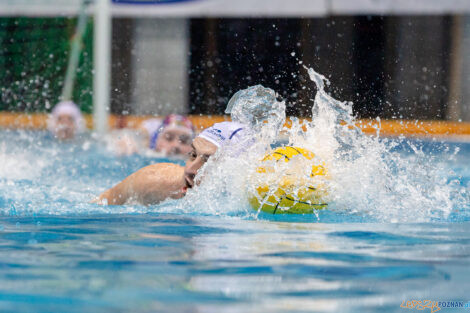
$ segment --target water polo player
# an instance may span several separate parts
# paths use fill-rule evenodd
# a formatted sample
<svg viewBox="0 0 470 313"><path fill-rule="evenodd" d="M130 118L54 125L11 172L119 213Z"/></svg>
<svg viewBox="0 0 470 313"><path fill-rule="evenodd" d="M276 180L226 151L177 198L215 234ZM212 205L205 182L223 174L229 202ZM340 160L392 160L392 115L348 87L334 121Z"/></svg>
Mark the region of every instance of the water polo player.
<svg viewBox="0 0 470 313"><path fill-rule="evenodd" d="M166 155L187 155L192 149L191 145L194 135L194 128L192 122L185 116L174 114L169 114L163 121L160 126L152 132L149 132L149 148L158 152L164 153ZM147 124L143 124L144 128Z"/></svg>
<svg viewBox="0 0 470 313"><path fill-rule="evenodd" d="M144 120L140 125L137 132L132 129L121 128L113 131L108 138L108 147L119 155L128 155L141 152L146 152L150 149L166 156L187 156L191 149L191 143L194 137L194 127L191 121L186 117L182 115L170 114L163 119L159 118L152 118Z"/></svg>
<svg viewBox="0 0 470 313"><path fill-rule="evenodd" d="M70 101L62 101L55 106L50 115L47 123L48 129L54 136L56 138L62 140L66 140L73 139L77 133L82 132L85 128L85 124L80 110L74 102Z"/></svg>
<svg viewBox="0 0 470 313"><path fill-rule="evenodd" d="M168 198L177 199L183 197L186 193L188 188L192 188L195 183L195 177L198 171L213 154L220 148L227 146L232 146L241 145L247 133L246 127L242 124L234 122L221 122L213 125L202 132L192 141L191 148L189 152L189 158L186 163L185 167L171 163L160 163L151 165L143 168L132 174L110 189L102 193L96 201L101 204L116 205L124 204L127 202L136 202L146 205L158 203Z"/></svg>

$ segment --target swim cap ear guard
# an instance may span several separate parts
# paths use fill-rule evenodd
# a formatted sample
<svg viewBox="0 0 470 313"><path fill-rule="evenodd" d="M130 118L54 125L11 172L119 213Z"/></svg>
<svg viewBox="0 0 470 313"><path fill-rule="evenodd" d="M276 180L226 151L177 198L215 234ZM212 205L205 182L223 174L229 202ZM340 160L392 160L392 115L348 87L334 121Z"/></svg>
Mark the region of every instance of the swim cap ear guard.
<svg viewBox="0 0 470 313"><path fill-rule="evenodd" d="M163 129L163 126L160 126L152 135L150 138L149 147L150 149L154 150L156 148L156 144L158 137L160 133Z"/></svg>

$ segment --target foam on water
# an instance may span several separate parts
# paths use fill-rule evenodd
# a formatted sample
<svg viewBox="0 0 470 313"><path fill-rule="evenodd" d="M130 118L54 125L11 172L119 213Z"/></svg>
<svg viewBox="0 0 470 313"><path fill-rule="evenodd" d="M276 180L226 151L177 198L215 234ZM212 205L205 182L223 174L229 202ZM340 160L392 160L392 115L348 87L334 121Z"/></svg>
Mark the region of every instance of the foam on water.
<svg viewBox="0 0 470 313"><path fill-rule="evenodd" d="M0 177L7 180L33 179L38 177L41 173L42 169L47 165L48 161L46 160L41 160L37 161L32 159L33 156L24 151L18 151L16 152L8 151L5 143L0 143L0 160L3 160L0 164Z"/></svg>
<svg viewBox="0 0 470 313"><path fill-rule="evenodd" d="M88 136L84 136L72 142L58 142L45 132L17 131L6 131L0 132L0 214L13 215L52 214L60 215L98 213L148 213L149 208L138 206L107 207L91 204L90 200L102 191L110 187L138 168L160 160L144 158L132 158L134 165L124 157L118 158L108 152L102 143Z"/></svg>

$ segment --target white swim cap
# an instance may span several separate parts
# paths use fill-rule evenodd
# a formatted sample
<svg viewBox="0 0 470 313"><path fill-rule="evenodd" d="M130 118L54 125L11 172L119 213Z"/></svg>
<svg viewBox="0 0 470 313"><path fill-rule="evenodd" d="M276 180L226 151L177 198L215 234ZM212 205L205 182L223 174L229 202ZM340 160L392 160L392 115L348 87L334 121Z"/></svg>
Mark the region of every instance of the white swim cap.
<svg viewBox="0 0 470 313"><path fill-rule="evenodd" d="M67 115L72 117L74 121L76 132L82 132L85 128L85 123L83 117L79 108L74 102L70 101L61 101L54 107L48 120L48 130L53 131L56 126L57 121L60 115Z"/></svg>
<svg viewBox="0 0 470 313"><path fill-rule="evenodd" d="M242 143L248 132L246 125L236 122L220 122L222 123L217 123L210 127L203 130L198 136L199 137L207 140L215 145L219 148L229 143L232 144L237 144Z"/></svg>
<svg viewBox="0 0 470 313"><path fill-rule="evenodd" d="M144 120L141 124L141 127L146 130L147 134L150 136L152 136L162 125L162 119L160 118L152 118Z"/></svg>

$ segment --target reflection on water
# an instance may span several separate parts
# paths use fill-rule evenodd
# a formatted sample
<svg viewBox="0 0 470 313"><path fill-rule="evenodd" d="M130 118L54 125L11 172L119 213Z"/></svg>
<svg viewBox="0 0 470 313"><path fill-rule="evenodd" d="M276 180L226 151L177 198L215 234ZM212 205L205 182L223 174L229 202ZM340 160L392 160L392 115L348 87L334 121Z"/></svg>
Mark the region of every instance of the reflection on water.
<svg viewBox="0 0 470 313"><path fill-rule="evenodd" d="M93 217L78 216L4 217L0 219L0 300L0 311L35 312L65 311L70 312L151 312L155 311L170 312L180 311L199 312L312 312L349 312L400 311L400 304L405 300L431 299L437 301L466 300L469 275L467 267L470 260L470 234L467 223L427 224L330 224L257 221L234 218L147 214L143 215L97 215Z"/></svg>

